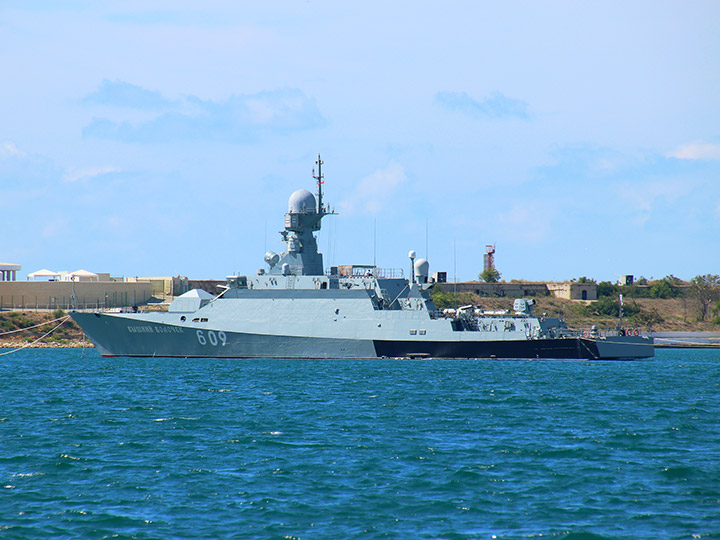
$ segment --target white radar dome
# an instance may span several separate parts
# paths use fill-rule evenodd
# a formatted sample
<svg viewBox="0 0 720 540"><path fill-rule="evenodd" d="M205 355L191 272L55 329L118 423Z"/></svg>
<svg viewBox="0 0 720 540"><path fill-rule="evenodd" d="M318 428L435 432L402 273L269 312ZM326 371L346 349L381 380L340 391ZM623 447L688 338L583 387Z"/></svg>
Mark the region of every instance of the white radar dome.
<svg viewBox="0 0 720 540"><path fill-rule="evenodd" d="M427 277L429 270L429 264L427 260L422 258L415 261L414 265L415 269L416 276L423 276Z"/></svg>
<svg viewBox="0 0 720 540"><path fill-rule="evenodd" d="M290 196L288 213L316 213L316 201L314 195L310 192L306 190L297 190Z"/></svg>
<svg viewBox="0 0 720 540"><path fill-rule="evenodd" d="M428 283L429 264L426 259L421 258L414 261L414 272L418 283Z"/></svg>

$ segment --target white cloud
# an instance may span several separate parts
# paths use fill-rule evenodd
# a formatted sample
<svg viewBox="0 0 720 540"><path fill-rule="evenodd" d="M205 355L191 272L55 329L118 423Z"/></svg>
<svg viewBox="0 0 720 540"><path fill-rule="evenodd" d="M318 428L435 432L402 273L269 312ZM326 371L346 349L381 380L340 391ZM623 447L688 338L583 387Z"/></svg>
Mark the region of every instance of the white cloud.
<svg viewBox="0 0 720 540"><path fill-rule="evenodd" d="M0 157L24 157L26 156L25 152L21 151L14 143L9 141L4 142L0 143Z"/></svg>
<svg viewBox="0 0 720 540"><path fill-rule="evenodd" d="M75 182L81 180L85 180L99 176L120 171L117 167L107 166L105 167L97 167L71 171L67 172L64 176L64 181L69 182Z"/></svg>
<svg viewBox="0 0 720 540"><path fill-rule="evenodd" d="M234 94L223 100L214 101L188 95L184 100L174 101L166 98L160 93L120 81L103 81L99 90L84 99L85 104L106 104L137 110L157 110L163 113L135 125L128 121L117 121L102 117L95 117L83 130L84 136L129 141L165 141L182 139L225 140L240 142L254 141L262 132L290 133L294 131L320 128L326 124L314 98L308 97L300 89L284 88L251 94Z"/></svg>
<svg viewBox="0 0 720 540"><path fill-rule="evenodd" d="M392 164L385 169L376 171L372 174L360 180L350 196L339 204L341 211L348 214L361 213L377 214L381 212L399 185L408 181L403 167L398 164Z"/></svg>
<svg viewBox="0 0 720 540"><path fill-rule="evenodd" d="M524 100L509 98L499 92L494 92L487 98L482 101L478 101L472 98L466 92L438 92L435 96L435 102L440 105L451 110L460 111L475 116L482 116L492 118L501 118L514 117L524 119L530 119L529 106Z"/></svg>
<svg viewBox="0 0 720 540"><path fill-rule="evenodd" d="M684 144L668 156L679 159L698 160L720 160L720 144L704 143L696 143Z"/></svg>
<svg viewBox="0 0 720 540"><path fill-rule="evenodd" d="M675 178L670 180L652 181L644 183L640 183L616 185L614 188L619 198L626 203L631 211L651 212L655 203L658 199L664 199L670 202L676 201L680 197L692 191L694 185L690 182L678 182Z"/></svg>

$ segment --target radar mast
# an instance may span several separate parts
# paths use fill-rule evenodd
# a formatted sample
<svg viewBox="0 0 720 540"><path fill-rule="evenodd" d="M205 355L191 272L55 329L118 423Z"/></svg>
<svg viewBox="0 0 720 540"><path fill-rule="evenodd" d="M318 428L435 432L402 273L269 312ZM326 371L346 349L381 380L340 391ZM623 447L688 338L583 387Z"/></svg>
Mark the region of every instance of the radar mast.
<svg viewBox="0 0 720 540"><path fill-rule="evenodd" d="M316 162L315 162L319 171L316 176L314 167L312 173L313 178L317 181L318 192L317 207L317 213L322 215L325 214L322 199L322 186L324 183L324 177L322 173L322 166L324 162L321 158L320 153Z"/></svg>
<svg viewBox="0 0 720 540"><path fill-rule="evenodd" d="M317 183L317 197L307 190L297 190L291 195L288 205L288 212L285 216L285 228L280 233L288 249L280 256L270 252L266 253L265 262L270 266L269 273L287 275L324 275L322 254L318 250L317 241L313 233L320 230L323 216L335 213L326 207L322 201L324 178L322 171L323 161L319 153L316 163L317 171L313 168L312 174Z"/></svg>

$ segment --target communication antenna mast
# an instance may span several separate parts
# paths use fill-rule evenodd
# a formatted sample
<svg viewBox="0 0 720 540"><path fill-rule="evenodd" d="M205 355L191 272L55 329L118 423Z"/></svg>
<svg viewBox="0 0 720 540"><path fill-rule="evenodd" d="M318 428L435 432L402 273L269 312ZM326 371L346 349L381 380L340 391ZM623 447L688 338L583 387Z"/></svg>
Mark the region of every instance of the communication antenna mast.
<svg viewBox="0 0 720 540"><path fill-rule="evenodd" d="M377 268L376 261L376 218L374 218L373 225L373 266Z"/></svg>
<svg viewBox="0 0 720 540"><path fill-rule="evenodd" d="M318 172L316 176L314 167L312 174L314 179L316 179L318 188L318 200L317 202L318 206L317 210L318 214L323 214L324 210L322 200L322 186L324 183L324 177L322 173L322 166L324 162L321 158L320 154L318 154L318 158L316 162Z"/></svg>

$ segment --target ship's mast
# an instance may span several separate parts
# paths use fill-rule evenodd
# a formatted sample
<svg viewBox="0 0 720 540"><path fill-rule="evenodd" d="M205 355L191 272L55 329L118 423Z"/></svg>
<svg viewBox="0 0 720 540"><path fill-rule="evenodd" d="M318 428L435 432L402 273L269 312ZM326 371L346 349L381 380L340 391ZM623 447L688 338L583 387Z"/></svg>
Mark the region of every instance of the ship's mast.
<svg viewBox="0 0 720 540"><path fill-rule="evenodd" d="M324 210L322 200L322 186L324 183L324 177L322 173L322 166L324 163L319 153L316 163L318 169L318 173L319 174L315 175L315 170L313 167L313 178L316 179L318 188L317 206L317 213L321 215L324 214Z"/></svg>

